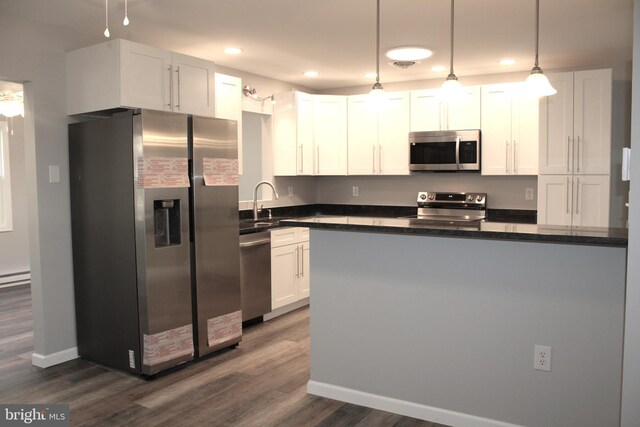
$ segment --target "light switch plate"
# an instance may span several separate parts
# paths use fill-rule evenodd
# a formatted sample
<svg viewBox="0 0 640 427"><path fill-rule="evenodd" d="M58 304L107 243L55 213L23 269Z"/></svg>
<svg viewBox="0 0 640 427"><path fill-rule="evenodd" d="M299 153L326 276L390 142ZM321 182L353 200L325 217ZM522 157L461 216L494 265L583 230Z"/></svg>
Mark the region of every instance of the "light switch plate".
<svg viewBox="0 0 640 427"><path fill-rule="evenodd" d="M60 169L58 165L50 165L49 168L49 182L52 183L60 183Z"/></svg>

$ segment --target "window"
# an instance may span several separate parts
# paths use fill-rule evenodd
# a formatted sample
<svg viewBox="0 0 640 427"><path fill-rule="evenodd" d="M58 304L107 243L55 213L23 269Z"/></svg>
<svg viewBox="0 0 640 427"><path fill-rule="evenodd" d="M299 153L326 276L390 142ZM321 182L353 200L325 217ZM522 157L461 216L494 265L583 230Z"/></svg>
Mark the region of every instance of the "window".
<svg viewBox="0 0 640 427"><path fill-rule="evenodd" d="M8 125L6 121L0 121L0 232L5 231L12 231L12 225L11 190L10 179L9 156L9 148Z"/></svg>

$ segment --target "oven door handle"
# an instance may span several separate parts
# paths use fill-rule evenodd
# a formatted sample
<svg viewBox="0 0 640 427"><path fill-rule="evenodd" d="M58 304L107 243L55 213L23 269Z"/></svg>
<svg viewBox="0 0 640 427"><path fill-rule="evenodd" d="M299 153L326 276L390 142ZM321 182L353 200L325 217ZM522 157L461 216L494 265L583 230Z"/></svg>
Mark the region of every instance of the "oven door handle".
<svg viewBox="0 0 640 427"><path fill-rule="evenodd" d="M456 137L456 146L455 150L456 160L456 166L457 170L460 170L460 151L459 153L460 147L460 136Z"/></svg>

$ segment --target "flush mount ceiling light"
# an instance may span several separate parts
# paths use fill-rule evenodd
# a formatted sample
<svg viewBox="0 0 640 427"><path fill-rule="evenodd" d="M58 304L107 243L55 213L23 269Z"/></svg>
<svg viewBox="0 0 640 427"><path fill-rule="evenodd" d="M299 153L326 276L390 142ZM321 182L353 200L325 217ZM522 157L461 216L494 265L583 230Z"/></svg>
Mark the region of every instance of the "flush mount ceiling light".
<svg viewBox="0 0 640 427"><path fill-rule="evenodd" d="M557 90L552 86L540 67L538 59L539 55L539 0L536 0L535 34L535 59L534 66L526 80L527 89L531 95L540 97L543 96L550 96L556 94Z"/></svg>
<svg viewBox="0 0 640 427"><path fill-rule="evenodd" d="M407 46L403 47L398 47L391 49L386 52L386 56L390 59L397 61L417 61L425 59L431 57L433 54L433 52L427 48L415 46Z"/></svg>
<svg viewBox="0 0 640 427"><path fill-rule="evenodd" d="M379 49L380 41L380 0L376 0L376 6L377 4L376 13L376 81L371 90L369 95L374 95L376 96L384 94L384 90L382 85L379 80L379 67L380 47Z"/></svg>
<svg viewBox="0 0 640 427"><path fill-rule="evenodd" d="M233 55L237 55L242 53L243 51L243 49L236 47L228 47L224 49L224 53L226 54Z"/></svg>
<svg viewBox="0 0 640 427"><path fill-rule="evenodd" d="M23 92L11 93L13 92L2 92L0 95L0 114L8 118L13 117L19 115L24 116Z"/></svg>
<svg viewBox="0 0 640 427"><path fill-rule="evenodd" d="M310 70L303 73L303 75L307 77L316 77L320 74L316 71Z"/></svg>
<svg viewBox="0 0 640 427"><path fill-rule="evenodd" d="M444 97L451 100L458 99L464 95L463 87L462 86L454 72L453 62L454 60L454 0L451 0L451 45L450 68L450 72L442 86L442 90Z"/></svg>

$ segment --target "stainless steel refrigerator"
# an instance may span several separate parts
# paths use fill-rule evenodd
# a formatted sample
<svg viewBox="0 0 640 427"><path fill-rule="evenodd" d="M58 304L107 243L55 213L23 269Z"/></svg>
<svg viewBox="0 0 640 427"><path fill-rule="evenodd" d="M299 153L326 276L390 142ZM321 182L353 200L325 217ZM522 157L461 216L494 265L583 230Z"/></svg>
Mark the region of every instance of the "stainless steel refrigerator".
<svg viewBox="0 0 640 427"><path fill-rule="evenodd" d="M241 318L240 305L236 122L146 110L130 110L111 117L69 125L69 141L73 251L78 349L80 356L106 365L140 374L151 375L210 352L237 344L241 339Z"/></svg>

